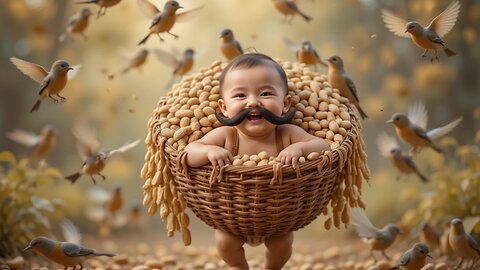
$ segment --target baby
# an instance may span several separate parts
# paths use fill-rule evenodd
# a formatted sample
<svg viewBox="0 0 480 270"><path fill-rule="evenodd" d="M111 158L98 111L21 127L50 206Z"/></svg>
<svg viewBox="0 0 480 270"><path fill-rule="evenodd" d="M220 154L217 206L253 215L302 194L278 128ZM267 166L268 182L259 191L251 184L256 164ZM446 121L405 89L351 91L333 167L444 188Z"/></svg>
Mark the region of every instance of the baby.
<svg viewBox="0 0 480 270"><path fill-rule="evenodd" d="M214 129L198 140L187 145L185 149L187 153L187 164L192 167L198 167L210 163L214 166L223 166L233 163L233 155L254 155L264 150L269 156L276 156L277 161L283 164L296 166L300 157L305 156L312 152L322 152L331 148L323 139L311 135L298 126L287 123L294 117L294 108L291 109L291 97L288 93L287 77L281 66L267 55L255 53L238 56L224 69L220 78L220 97L218 104L222 114L217 114L218 120L224 125ZM221 231L216 229L215 236L218 253L231 270L236 269L249 269L245 256L243 246L246 242L245 238ZM266 248L265 269L281 269L291 256L293 239L293 231L285 234L271 236L264 241Z"/></svg>

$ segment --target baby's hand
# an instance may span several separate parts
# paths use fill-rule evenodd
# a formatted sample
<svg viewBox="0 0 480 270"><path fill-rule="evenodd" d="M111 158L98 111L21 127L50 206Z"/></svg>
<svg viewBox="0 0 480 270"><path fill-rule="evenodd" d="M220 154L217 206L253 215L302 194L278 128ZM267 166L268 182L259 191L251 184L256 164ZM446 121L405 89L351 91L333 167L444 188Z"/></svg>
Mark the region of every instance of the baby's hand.
<svg viewBox="0 0 480 270"><path fill-rule="evenodd" d="M207 152L207 156L209 161L211 162L213 166L219 166L221 167L231 163L233 160L233 156L230 151L227 150L217 146L211 146L211 147Z"/></svg>
<svg viewBox="0 0 480 270"><path fill-rule="evenodd" d="M303 153L301 147L298 145L292 144L281 151L278 155L276 159L276 160L282 164L286 165L291 164L295 168L298 162L298 160L302 155Z"/></svg>

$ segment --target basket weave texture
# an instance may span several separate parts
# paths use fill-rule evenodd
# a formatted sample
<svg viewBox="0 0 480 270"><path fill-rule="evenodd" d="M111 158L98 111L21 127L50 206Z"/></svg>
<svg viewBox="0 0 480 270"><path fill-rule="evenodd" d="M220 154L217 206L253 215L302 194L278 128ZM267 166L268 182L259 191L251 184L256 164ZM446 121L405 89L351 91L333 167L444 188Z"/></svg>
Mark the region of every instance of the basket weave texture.
<svg viewBox="0 0 480 270"><path fill-rule="evenodd" d="M186 78L171 91L166 97L162 97L149 122L149 133L146 140L148 147L145 166L142 170L142 176L146 181L143 187L145 191L144 204L152 216L159 208L161 217L167 220L167 230L170 237L176 230L182 230L185 245L190 244L191 238L188 228L189 219L185 212L186 207L190 208L198 218L210 226L248 239L250 243L255 244L273 235L295 231L308 225L321 214L331 215L324 224L328 230L332 223L338 228L341 223L348 224L348 205L365 207L360 197L362 178L368 179L368 171L363 141L360 135L361 125L347 102L343 100L348 109L351 125L341 143L331 151L327 151L317 159L300 163L295 169L291 166L278 164L259 166L228 166L220 168L207 165L197 168L189 168L186 163L186 154L183 150L185 144L199 138L193 138L192 130L187 129L185 139L173 140L167 136L162 136L161 125L175 114L165 110L172 107L175 100L181 99L181 94L191 90L206 73L215 78L220 69L214 74L209 71L224 67L217 62L196 75ZM294 64L294 68L298 66L306 73L310 71L299 64ZM289 65L279 61L284 67ZM332 212L328 209L329 202ZM294 96L296 91L290 91Z"/></svg>

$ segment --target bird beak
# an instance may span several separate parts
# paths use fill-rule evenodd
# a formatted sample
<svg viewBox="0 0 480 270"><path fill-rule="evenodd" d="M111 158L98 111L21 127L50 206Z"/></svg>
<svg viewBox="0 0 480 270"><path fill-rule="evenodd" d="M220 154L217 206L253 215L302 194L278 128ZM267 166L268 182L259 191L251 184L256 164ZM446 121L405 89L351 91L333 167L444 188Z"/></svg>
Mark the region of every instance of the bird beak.
<svg viewBox="0 0 480 270"><path fill-rule="evenodd" d="M433 258L431 254L429 253L425 256L432 258Z"/></svg>
<svg viewBox="0 0 480 270"><path fill-rule="evenodd" d="M183 9L185 7L179 6L179 9Z"/></svg>
<svg viewBox="0 0 480 270"><path fill-rule="evenodd" d="M409 32L408 28L406 29L405 30L404 32L406 33Z"/></svg>
<svg viewBox="0 0 480 270"><path fill-rule="evenodd" d="M391 120L386 121L386 123L390 123L389 124L394 122L392 121L394 120L389 119Z"/></svg>
<svg viewBox="0 0 480 270"><path fill-rule="evenodd" d="M24 249L23 251L26 251L31 249L33 247L29 245L25 248Z"/></svg>
<svg viewBox="0 0 480 270"><path fill-rule="evenodd" d="M70 67L66 70L73 70L75 68Z"/></svg>

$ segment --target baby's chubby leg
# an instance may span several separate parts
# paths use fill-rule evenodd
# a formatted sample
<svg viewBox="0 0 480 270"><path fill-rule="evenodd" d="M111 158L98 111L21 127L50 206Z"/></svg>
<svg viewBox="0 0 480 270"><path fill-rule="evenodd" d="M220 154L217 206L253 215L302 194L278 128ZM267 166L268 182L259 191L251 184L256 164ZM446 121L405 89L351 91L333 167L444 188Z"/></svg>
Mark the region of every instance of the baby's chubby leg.
<svg viewBox="0 0 480 270"><path fill-rule="evenodd" d="M228 266L228 270L248 270L249 268L248 264L246 260L243 246L246 241L244 238L219 230L215 230L215 238L217 250L220 256L225 262Z"/></svg>
<svg viewBox="0 0 480 270"><path fill-rule="evenodd" d="M289 259L292 253L293 235L293 231L282 235L277 235L270 237L265 240L265 245L267 249L265 255L266 255L265 270L280 270L286 263Z"/></svg>

